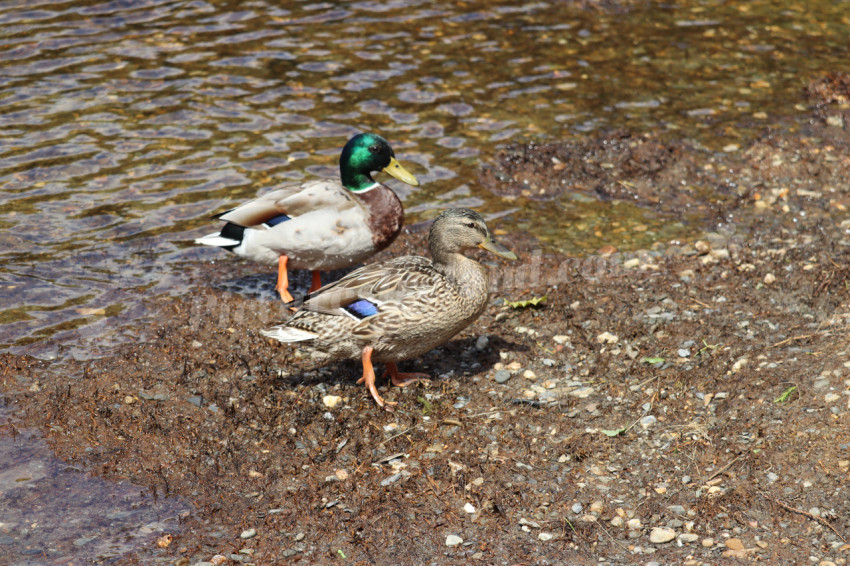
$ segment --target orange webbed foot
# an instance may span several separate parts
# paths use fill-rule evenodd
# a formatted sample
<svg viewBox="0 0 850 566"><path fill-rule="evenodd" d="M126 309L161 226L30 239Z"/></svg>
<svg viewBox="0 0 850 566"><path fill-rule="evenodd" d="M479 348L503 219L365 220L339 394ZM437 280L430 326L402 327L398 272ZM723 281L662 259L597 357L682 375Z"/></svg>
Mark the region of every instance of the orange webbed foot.
<svg viewBox="0 0 850 566"><path fill-rule="evenodd" d="M373 366L371 360L371 356L374 349L370 346L365 346L362 353L363 376L357 382L357 384L364 383L375 401L378 405L388 411L393 411L392 405L397 404L394 402L387 402L380 396L375 385L375 375Z"/></svg>
<svg viewBox="0 0 850 566"><path fill-rule="evenodd" d="M322 287L320 272L313 270L312 273L312 281L311 286L308 293L313 293Z"/></svg>
<svg viewBox="0 0 850 566"><path fill-rule="evenodd" d="M278 263L278 280L275 288L279 292L281 299L284 303L292 302L294 299L288 291L288 282L287 265L288 257L285 255L280 255Z"/></svg>
<svg viewBox="0 0 850 566"><path fill-rule="evenodd" d="M430 375L423 373L405 373L399 372L396 364L392 362L388 362L386 365L391 381L394 386L403 387L419 382L430 383Z"/></svg>

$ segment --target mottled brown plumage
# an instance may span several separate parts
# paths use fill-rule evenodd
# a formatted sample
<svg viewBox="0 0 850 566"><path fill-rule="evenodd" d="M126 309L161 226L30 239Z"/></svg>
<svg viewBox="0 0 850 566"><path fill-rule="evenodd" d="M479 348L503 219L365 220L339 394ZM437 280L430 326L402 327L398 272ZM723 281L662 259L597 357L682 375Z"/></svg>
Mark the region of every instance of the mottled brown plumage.
<svg viewBox="0 0 850 566"><path fill-rule="evenodd" d="M372 361L387 363L395 385L407 384L404 374L398 374L394 362L418 356L445 342L477 318L487 304L489 281L487 271L480 263L463 255L464 250L481 247L508 259L516 259L515 255L492 239L484 221L477 213L467 209L449 209L436 219L429 233L429 244L432 260L416 256L407 256L365 266L308 296L301 307L288 321L263 333L284 342L300 342L334 359L361 358L364 363L364 380L378 405L385 405L374 387L374 374L370 377Z"/></svg>

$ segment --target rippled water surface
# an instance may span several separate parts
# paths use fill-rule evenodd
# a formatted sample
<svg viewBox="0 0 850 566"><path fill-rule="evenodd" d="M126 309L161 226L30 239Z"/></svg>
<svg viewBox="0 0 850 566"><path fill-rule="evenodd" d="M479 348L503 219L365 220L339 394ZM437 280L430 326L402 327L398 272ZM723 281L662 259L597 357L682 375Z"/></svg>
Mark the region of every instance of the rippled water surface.
<svg viewBox="0 0 850 566"><path fill-rule="evenodd" d="M423 184L414 192L396 182L412 221L431 216L431 208L462 204L501 216L499 228L521 227L550 233L565 210L594 233L611 221L661 222L638 210L601 203L561 202L556 206L495 198L477 185L478 167L508 142L584 135L616 126L688 137L716 150L746 141L769 117L791 113L804 83L820 71L844 68L850 34L850 2L681 2L674 6L649 3L615 11L581 9L560 0L519 3L500 0L446 3L430 1L332 2L66 1L0 1L0 199L0 347L50 357L85 336L103 338L112 319L133 320L145 293L183 292L185 269L222 252L191 246L191 239L210 230L208 215L278 182L335 175L338 150L352 132L367 130L382 133ZM583 249L581 229L570 231L560 248L577 252Z"/></svg>

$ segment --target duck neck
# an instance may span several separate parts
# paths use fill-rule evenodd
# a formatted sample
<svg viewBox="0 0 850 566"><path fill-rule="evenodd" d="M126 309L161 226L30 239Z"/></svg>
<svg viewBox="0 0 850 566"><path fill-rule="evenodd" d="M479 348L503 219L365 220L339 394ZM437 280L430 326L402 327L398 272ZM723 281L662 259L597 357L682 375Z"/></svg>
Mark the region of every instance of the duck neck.
<svg viewBox="0 0 850 566"><path fill-rule="evenodd" d="M364 193L379 186L379 183L373 180L370 174L366 173L352 171L349 169L342 169L341 174L341 180L343 185L350 191L356 193Z"/></svg>
<svg viewBox="0 0 850 566"><path fill-rule="evenodd" d="M342 184L350 191L356 193L361 193L370 190L378 185L371 176L371 171L362 153L352 153L351 148L347 145L343 150L340 159L340 176Z"/></svg>
<svg viewBox="0 0 850 566"><path fill-rule="evenodd" d="M467 257L460 253L439 254L434 259L434 264L437 270L444 275L449 282L456 287L457 293L462 296L475 297L487 296L489 289L489 281L487 269L478 262Z"/></svg>

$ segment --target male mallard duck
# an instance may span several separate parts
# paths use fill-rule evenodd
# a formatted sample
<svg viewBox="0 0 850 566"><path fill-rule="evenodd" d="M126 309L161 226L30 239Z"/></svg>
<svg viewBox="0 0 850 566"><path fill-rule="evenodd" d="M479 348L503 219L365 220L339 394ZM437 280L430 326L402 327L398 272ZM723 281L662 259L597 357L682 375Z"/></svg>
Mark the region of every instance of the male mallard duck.
<svg viewBox="0 0 850 566"><path fill-rule="evenodd" d="M416 256L405 256L365 266L305 297L303 304L290 320L262 333L283 342L300 342L335 359L362 358L363 375L357 383L364 382L377 404L382 407L386 405L376 389L373 362L385 362L392 384L403 387L428 375L399 373L395 362L418 356L442 344L471 323L483 312L488 300L489 281L487 269L478 262L463 255L464 250L479 247L508 259L516 259L515 254L493 240L482 217L474 211L460 208L445 211L436 218L429 232L429 246L432 259Z"/></svg>
<svg viewBox="0 0 850 566"><path fill-rule="evenodd" d="M285 302L294 300L288 291L287 267L312 270L312 292L321 286L319 271L343 268L360 262L388 246L397 236L402 228L404 216L402 204L391 188L372 180L371 172L381 170L410 185L419 186L416 178L399 164L391 147L385 139L375 134L362 133L350 138L340 154L340 180L325 179L287 185L215 216L228 222L220 231L195 240L199 244L222 247L239 255L259 262L278 265L278 280L276 288Z"/></svg>

